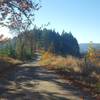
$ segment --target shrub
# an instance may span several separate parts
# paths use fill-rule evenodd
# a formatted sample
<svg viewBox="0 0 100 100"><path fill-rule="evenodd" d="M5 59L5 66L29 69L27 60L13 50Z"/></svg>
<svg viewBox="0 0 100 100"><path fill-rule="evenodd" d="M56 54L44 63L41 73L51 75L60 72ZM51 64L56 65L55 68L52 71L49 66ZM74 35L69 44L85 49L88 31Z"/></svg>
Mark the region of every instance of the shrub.
<svg viewBox="0 0 100 100"><path fill-rule="evenodd" d="M60 56L56 56L48 52L44 53L44 55L42 56L42 60L41 58L40 64L45 65L50 65L47 67L55 69L66 70L78 72L81 72L81 66L80 66L82 63L82 61L77 58L70 56L64 57Z"/></svg>
<svg viewBox="0 0 100 100"><path fill-rule="evenodd" d="M98 79L99 79L98 77L100 76L100 64L99 60L95 60L96 63L92 62L91 63L88 59L87 62L85 59L87 58L81 58L81 59L73 57L74 56L70 56L70 55L65 57L59 56L54 55L48 52L44 53L40 62L41 65L46 66L53 69L62 70L68 71L81 73L86 76L92 76L97 78ZM95 75L92 73L96 73Z"/></svg>
<svg viewBox="0 0 100 100"><path fill-rule="evenodd" d="M49 59L54 55L52 53L48 52L47 52L43 54L42 59L43 60Z"/></svg>

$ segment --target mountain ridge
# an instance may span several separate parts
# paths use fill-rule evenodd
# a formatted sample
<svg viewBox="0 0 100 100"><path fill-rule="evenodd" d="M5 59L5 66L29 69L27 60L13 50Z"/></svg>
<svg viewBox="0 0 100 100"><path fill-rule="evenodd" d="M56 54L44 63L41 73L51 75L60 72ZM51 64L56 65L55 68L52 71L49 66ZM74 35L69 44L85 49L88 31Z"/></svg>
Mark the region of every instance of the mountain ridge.
<svg viewBox="0 0 100 100"><path fill-rule="evenodd" d="M88 51L89 43L81 43L79 44L80 50L81 54L83 52L87 52ZM93 43L93 47L97 50L100 50L100 43Z"/></svg>

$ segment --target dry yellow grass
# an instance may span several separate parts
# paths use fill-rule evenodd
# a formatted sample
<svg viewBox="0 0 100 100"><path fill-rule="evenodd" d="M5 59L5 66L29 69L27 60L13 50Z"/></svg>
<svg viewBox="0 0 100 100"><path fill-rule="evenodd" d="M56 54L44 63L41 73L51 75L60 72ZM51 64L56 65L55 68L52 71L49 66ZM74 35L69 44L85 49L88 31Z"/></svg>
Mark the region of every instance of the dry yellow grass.
<svg viewBox="0 0 100 100"><path fill-rule="evenodd" d="M4 56L6 57L0 57L0 61L1 61L13 64L21 64L22 62L22 61L8 57Z"/></svg>
<svg viewBox="0 0 100 100"><path fill-rule="evenodd" d="M100 69L100 61L98 60L97 59L95 64L92 64L91 62L91 64L87 62L87 64L85 64L84 58L82 59L77 58L70 56L63 57L61 56L56 56L51 53L47 52L42 56L41 62L40 60L40 65L49 67L50 68L56 69L67 70L75 72L82 72L84 69L84 74L85 72L88 73L93 73L90 71L95 71L97 73Z"/></svg>
<svg viewBox="0 0 100 100"><path fill-rule="evenodd" d="M0 73L5 71L9 69L13 69L11 68L15 67L15 65L23 63L21 61L8 57L0 57Z"/></svg>
<svg viewBox="0 0 100 100"><path fill-rule="evenodd" d="M43 67L44 66L50 65L48 66L55 69L68 70L75 71L76 72L80 72L81 70L81 66L80 66L82 63L82 61L77 58L75 58L71 56L64 57L60 56L56 56L48 52L46 52L42 57L42 58L40 62L40 63Z"/></svg>
<svg viewBox="0 0 100 100"><path fill-rule="evenodd" d="M96 60L96 63L90 62L92 63L88 62L87 61L86 63L84 58L81 59L70 56L63 57L61 56L56 56L48 52L46 52L42 57L42 59L40 61L40 65L44 66L50 69L59 70L67 71L68 73L68 71L72 73L83 73L79 75L84 75L82 76L81 77L81 78L83 77L83 81L84 80L86 81L88 79L88 80L92 80L91 82L96 85L94 82L95 81L91 79L94 79L98 81L96 81L98 84L99 81L99 85L97 84L96 88L97 87L99 90L100 88L100 61L98 60ZM85 79L84 79L85 77L87 79L85 80Z"/></svg>

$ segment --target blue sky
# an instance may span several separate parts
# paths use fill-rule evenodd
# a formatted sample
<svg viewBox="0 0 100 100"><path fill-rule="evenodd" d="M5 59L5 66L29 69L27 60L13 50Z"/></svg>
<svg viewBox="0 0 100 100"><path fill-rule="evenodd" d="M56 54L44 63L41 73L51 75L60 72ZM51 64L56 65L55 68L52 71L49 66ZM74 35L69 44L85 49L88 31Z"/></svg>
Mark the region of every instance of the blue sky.
<svg viewBox="0 0 100 100"><path fill-rule="evenodd" d="M36 22L37 26L41 26L43 24L48 24L46 23L50 22L50 24L47 28L51 29L55 29L57 31L61 33L64 30L68 32L71 31L72 33L77 39L79 43L88 43L89 41L93 41L95 43L100 43L100 0L41 0L43 1L41 3L42 7L37 13L36 11L35 20L35 24Z"/></svg>

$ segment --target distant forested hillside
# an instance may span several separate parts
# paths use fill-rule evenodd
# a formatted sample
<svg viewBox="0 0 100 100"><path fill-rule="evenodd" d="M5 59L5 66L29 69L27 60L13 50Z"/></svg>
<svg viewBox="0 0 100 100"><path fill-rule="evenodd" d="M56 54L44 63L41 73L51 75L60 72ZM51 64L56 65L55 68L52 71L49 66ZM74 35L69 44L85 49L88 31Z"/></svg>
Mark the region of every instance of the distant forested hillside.
<svg viewBox="0 0 100 100"><path fill-rule="evenodd" d="M79 44L80 48L80 52L84 52L82 53L87 52L89 44L87 43L83 43ZM93 47L98 50L100 50L100 43L93 43Z"/></svg>

